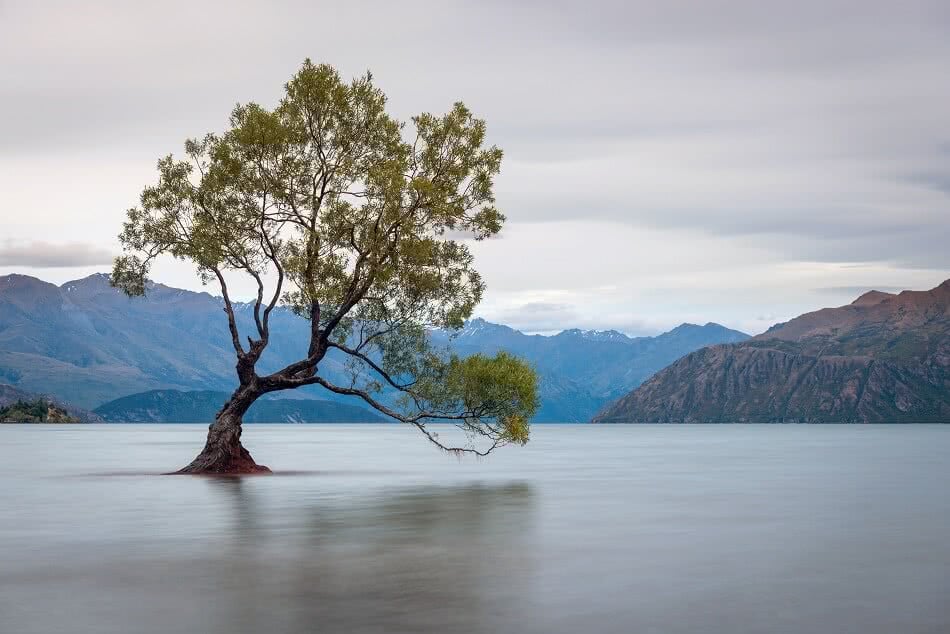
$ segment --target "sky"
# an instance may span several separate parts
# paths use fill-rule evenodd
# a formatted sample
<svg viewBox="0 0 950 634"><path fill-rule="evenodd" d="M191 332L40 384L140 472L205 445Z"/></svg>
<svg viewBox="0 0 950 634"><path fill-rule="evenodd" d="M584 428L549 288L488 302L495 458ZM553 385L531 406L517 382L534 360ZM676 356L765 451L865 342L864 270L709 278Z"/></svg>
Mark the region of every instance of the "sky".
<svg viewBox="0 0 950 634"><path fill-rule="evenodd" d="M22 273L59 283L110 268L125 211L154 179L157 158L181 151L184 139L223 130L235 102L275 105L284 83L307 57L336 66L347 78L371 70L397 118L447 110L459 99L488 122L488 139L506 152L495 195L508 221L500 237L473 245L488 291L475 314L530 332L553 332L572 327L652 334L684 322L716 322L754 334L805 311L849 302L865 290L927 289L950 277L950 2L940 1L773 1L475 2L45 2L0 0L0 274ZM162 261L152 272L156 282L203 290L193 270L182 262Z"/></svg>

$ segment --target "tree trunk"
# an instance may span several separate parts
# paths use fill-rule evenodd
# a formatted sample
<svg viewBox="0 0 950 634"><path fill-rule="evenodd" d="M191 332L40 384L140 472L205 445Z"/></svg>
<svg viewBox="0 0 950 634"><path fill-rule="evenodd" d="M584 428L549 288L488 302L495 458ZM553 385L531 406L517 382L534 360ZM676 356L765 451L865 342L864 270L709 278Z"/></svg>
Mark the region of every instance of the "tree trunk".
<svg viewBox="0 0 950 634"><path fill-rule="evenodd" d="M245 412L262 393L249 386L240 386L217 414L215 421L210 425L206 445L199 455L187 466L175 473L180 474L207 474L228 475L270 473L270 469L265 466L256 464L249 452L242 445L240 439L242 431L242 418Z"/></svg>

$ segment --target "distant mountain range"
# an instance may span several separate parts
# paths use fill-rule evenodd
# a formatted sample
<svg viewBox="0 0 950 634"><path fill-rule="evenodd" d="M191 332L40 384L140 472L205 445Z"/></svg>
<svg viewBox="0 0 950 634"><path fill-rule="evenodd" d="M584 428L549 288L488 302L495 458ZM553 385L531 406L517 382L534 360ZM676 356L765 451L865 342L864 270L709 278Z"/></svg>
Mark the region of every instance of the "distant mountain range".
<svg viewBox="0 0 950 634"><path fill-rule="evenodd" d="M872 290L846 306L807 313L742 343L708 347L686 355L601 412L593 422L610 423L745 422L862 423L885 422L950 422L950 280L929 291L905 291L895 295Z"/></svg>
<svg viewBox="0 0 950 634"><path fill-rule="evenodd" d="M541 406L536 420L550 422L586 422L605 404L619 397L683 355L708 345L742 341L749 337L745 334L710 322L703 326L684 324L656 337L629 337L619 332L570 329L553 336L527 335L509 327L476 319L471 321L451 340L446 333L432 333L435 340L445 342L463 356L477 352L494 353L503 349L526 359L538 369L541 379Z"/></svg>
<svg viewBox="0 0 950 634"><path fill-rule="evenodd" d="M150 283L145 298L130 299L111 287L107 275L99 274L57 286L26 275L0 276L0 381L24 390L51 394L78 407L93 409L119 398L137 394L142 406L137 411L149 411L149 396L141 393L157 390L230 392L234 386L234 360L220 297ZM630 337L615 331L567 330L555 336L527 335L511 328L475 319L454 337L440 330L432 333L433 338L464 355L506 349L533 362L541 378L541 407L536 422L580 422L589 420L606 403L621 396L681 356L707 345L743 341L748 335L714 324L699 325L685 324L656 337ZM310 324L281 307L272 314L272 341L261 361L261 370L267 372L296 360L307 345ZM359 400L337 396L314 387L292 392L295 399L319 398L361 407ZM330 353L320 367L331 379L345 380L341 360ZM251 332L252 318L248 304L237 305L237 321L243 332ZM175 410L170 401L197 399L168 392L165 399L170 412Z"/></svg>
<svg viewBox="0 0 950 634"><path fill-rule="evenodd" d="M153 390L119 398L97 407L95 413L107 422L186 422L211 423L229 396L228 392L202 391ZM381 423L390 420L357 406L316 399L273 399L263 398L254 403L244 417L246 423L304 423L327 422L354 423Z"/></svg>

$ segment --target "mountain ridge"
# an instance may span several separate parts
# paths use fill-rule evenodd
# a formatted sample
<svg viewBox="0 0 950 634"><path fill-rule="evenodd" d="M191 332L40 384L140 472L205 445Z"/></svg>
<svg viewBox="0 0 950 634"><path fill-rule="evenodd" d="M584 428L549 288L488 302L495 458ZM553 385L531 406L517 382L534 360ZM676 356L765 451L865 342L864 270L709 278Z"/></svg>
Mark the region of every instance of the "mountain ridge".
<svg viewBox="0 0 950 634"><path fill-rule="evenodd" d="M811 311L774 327L744 342L708 347L686 355L598 413L593 423L746 422L950 422L950 279L930 290L895 293L867 292L848 305Z"/></svg>
<svg viewBox="0 0 950 634"><path fill-rule="evenodd" d="M158 389L188 391L203 390L230 392L235 387L233 350L222 313L223 300L209 293L189 291L150 282L146 298L129 298L109 285L109 275L101 273L55 285L26 275L0 276L0 380L31 391L51 392L65 401L90 409L121 397ZM621 332L568 329L552 336L526 334L507 326L475 318L459 332L431 331L433 341L463 355L504 350L526 357L538 370L541 377L541 407L537 422L584 422L608 401L618 397L682 355L709 344L743 340L749 336L711 323L704 326L685 324L655 337L629 337ZM309 341L309 323L282 306L272 313L272 331L276 334L261 360L261 372L269 372L297 359ZM347 381L342 358L332 350L320 367L331 380ZM354 399L332 394L316 386L293 392L295 398L321 398L337 402L355 403ZM253 318L248 304L237 304L236 317L241 332L253 332Z"/></svg>
<svg viewBox="0 0 950 634"><path fill-rule="evenodd" d="M228 392L201 390L190 391L168 390L153 390L122 397L98 406L94 412L106 422L127 423L211 423L229 396ZM283 399L263 398L255 402L244 416L244 422L251 423L380 423L394 421L357 406L316 399Z"/></svg>

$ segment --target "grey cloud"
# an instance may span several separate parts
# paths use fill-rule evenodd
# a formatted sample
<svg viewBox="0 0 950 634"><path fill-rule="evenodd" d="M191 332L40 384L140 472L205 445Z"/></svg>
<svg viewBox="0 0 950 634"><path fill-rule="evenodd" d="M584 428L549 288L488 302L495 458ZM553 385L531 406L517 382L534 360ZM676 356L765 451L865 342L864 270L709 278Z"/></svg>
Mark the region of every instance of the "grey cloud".
<svg viewBox="0 0 950 634"><path fill-rule="evenodd" d="M950 165L943 171L923 171L911 174L906 177L909 182L918 184L941 192L950 196Z"/></svg>
<svg viewBox="0 0 950 634"><path fill-rule="evenodd" d="M836 286L832 287L819 287L812 290L818 293L833 295L843 295L852 296L856 298L865 293L874 290L887 293L898 293L905 289L895 286Z"/></svg>
<svg viewBox="0 0 950 634"><path fill-rule="evenodd" d="M898 268L913 269L950 269L950 257L945 246L950 243L950 223L923 225L882 231L872 235L849 236L845 234L826 239L803 236L771 236L763 242L796 254L803 260L836 263L861 262L875 262L888 263Z"/></svg>
<svg viewBox="0 0 950 634"><path fill-rule="evenodd" d="M87 208L112 210L73 222L80 230L63 229L50 210L40 224L64 231L47 239L96 239L114 233L158 156L180 151L183 139L223 128L234 102L252 100L271 105L304 56L334 64L347 76L371 69L402 120L422 110L439 111L461 98L488 122L489 139L506 151L496 196L511 225L533 223L531 244L544 245L557 221L606 221L711 252L722 260L730 250L766 254L747 265L746 278L767 264L875 262L901 269L950 269L950 142L945 131L950 130L950 4L944 0L806 0L785 3L756 0L654 0L430 2L211 2L4 3L0 0L0 97L6 108L0 124L0 186L12 208L34 203L36 187L22 165L35 164L36 183L80 165L67 184L45 199L51 211L84 199ZM526 307L510 314L526 327L542 328L563 317L573 323L597 318L587 303ZM517 274L499 274L494 287L545 288L550 282L544 263L524 259ZM577 258L609 259L605 247L577 231ZM584 270L577 284L594 285L603 272ZM20 238L42 234L20 218ZM266 46L254 46L260 33L281 33ZM843 285L866 280L836 279L827 283Z"/></svg>
<svg viewBox="0 0 950 634"><path fill-rule="evenodd" d="M74 243L54 244L43 242L32 242L24 244L7 243L0 243L0 266L40 268L75 267L105 265L111 264L112 254L105 249L87 243Z"/></svg>
<svg viewBox="0 0 950 634"><path fill-rule="evenodd" d="M607 330L611 329L626 333L631 336L655 335L663 331L664 327L631 317L629 314L600 314L592 315L586 314L574 304L553 302L529 302L519 306L503 310L489 316L490 320L500 322L522 331L532 333L555 333L568 328Z"/></svg>
<svg viewBox="0 0 950 634"><path fill-rule="evenodd" d="M575 324L579 318L578 314L573 305L565 303L543 302L529 302L514 308L508 308L493 318L522 331L533 332L548 332L565 328L565 324Z"/></svg>

